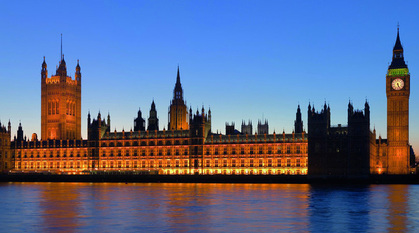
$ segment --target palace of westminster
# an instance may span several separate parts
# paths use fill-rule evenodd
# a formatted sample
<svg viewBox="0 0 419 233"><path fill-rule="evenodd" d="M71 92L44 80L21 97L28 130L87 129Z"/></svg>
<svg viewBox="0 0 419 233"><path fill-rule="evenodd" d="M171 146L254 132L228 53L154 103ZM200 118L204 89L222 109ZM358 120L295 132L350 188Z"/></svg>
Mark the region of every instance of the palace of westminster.
<svg viewBox="0 0 419 233"><path fill-rule="evenodd" d="M386 74L387 114L387 139L377 138L375 130L370 131L370 109L367 101L363 110L355 110L350 102L348 106L348 121L346 126L339 125L333 128L330 123L330 107L325 104L318 112L309 103L307 114L308 132L304 132L300 105L297 109L294 129L292 133L269 134L268 122L258 122L257 133L252 133L252 123L242 123L241 132L235 129L234 124L226 124L226 134L213 133L211 129L211 111L203 110L194 112L185 105L178 67L176 82L169 110L169 120L167 129L160 130L158 117L154 101L152 102L147 124L140 110L134 122L134 129L129 131L111 132L110 116L104 117L99 113L95 119L88 114L87 120L88 136L86 141L81 138L81 69L78 61L74 79L67 75L67 68L63 55L54 75L48 78L48 69L44 58L41 71L41 136L33 134L30 140L24 137L22 126L19 124L16 137L11 138L12 132L10 121L7 127L0 124L0 171L12 173L32 173L79 174L95 172L130 172L142 174L169 174L282 175L307 175L315 177L366 177L371 174L407 174L414 173L414 154L409 142L409 110L410 74L403 56L403 49L398 32L393 51L392 61Z"/></svg>

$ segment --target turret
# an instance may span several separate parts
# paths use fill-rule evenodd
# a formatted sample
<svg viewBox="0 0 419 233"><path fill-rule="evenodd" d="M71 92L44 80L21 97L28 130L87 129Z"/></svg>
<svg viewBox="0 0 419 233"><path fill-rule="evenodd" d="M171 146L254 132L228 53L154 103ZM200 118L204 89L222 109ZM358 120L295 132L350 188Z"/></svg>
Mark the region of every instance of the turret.
<svg viewBox="0 0 419 233"><path fill-rule="evenodd" d="M8 126L8 133L11 134L11 123L9 119Z"/></svg>
<svg viewBox="0 0 419 233"><path fill-rule="evenodd" d="M212 122L211 121L211 111L209 107L208 114L208 121Z"/></svg>
<svg viewBox="0 0 419 233"><path fill-rule="evenodd" d="M21 123L19 123L17 134L17 141L23 141L24 139L23 135L23 131Z"/></svg>
<svg viewBox="0 0 419 233"><path fill-rule="evenodd" d="M79 86L81 83L81 69L79 64L79 60L77 60L76 72L75 73L75 78L78 82Z"/></svg>
<svg viewBox="0 0 419 233"><path fill-rule="evenodd" d="M107 120L107 124L110 130L110 124L111 120L110 119L110 115L108 111Z"/></svg>
<svg viewBox="0 0 419 233"><path fill-rule="evenodd" d="M303 123L301 115L300 105L298 105L296 116L296 119L294 125L294 132L297 133L302 133L303 129Z"/></svg>
<svg viewBox="0 0 419 233"><path fill-rule="evenodd" d="M61 79L66 78L67 76L67 72L66 63L64 57L64 55L62 55L62 58L58 67L56 71L56 75L61 77Z"/></svg>
<svg viewBox="0 0 419 233"><path fill-rule="evenodd" d="M159 130L159 125L156 108L154 100L153 99L151 106L150 113L149 111L148 125L147 129L148 131L153 130Z"/></svg>
<svg viewBox="0 0 419 233"><path fill-rule="evenodd" d="M42 82L45 82L45 80L48 76L47 65L45 60L45 56L44 55L43 60L42 66L41 73Z"/></svg>
<svg viewBox="0 0 419 233"><path fill-rule="evenodd" d="M350 119L350 118L353 114L353 106L351 102L349 100L348 107L348 119Z"/></svg>
<svg viewBox="0 0 419 233"><path fill-rule="evenodd" d="M367 100L366 99L364 109L365 115L369 120L370 117L370 108Z"/></svg>
<svg viewBox="0 0 419 233"><path fill-rule="evenodd" d="M137 118L134 119L134 131L145 131L145 121L142 117L142 113L140 109L139 109L137 114Z"/></svg>

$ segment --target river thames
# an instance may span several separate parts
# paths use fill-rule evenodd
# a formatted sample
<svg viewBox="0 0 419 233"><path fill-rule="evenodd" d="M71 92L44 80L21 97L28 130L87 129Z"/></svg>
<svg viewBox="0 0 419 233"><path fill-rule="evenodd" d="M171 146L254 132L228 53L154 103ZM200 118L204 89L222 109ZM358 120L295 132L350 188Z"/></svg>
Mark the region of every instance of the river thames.
<svg viewBox="0 0 419 233"><path fill-rule="evenodd" d="M2 231L49 232L53 231L78 232L162 232L297 232L413 232L419 228L419 185L352 185L338 186L299 184L201 184L143 183L132 184L118 183L0 183L0 219Z"/></svg>

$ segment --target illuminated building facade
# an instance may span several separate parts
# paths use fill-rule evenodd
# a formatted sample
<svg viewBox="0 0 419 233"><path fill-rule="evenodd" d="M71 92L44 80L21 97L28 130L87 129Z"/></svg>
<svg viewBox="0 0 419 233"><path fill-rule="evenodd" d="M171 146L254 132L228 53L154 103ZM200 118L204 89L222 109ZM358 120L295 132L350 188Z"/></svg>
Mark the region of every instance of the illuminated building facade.
<svg viewBox="0 0 419 233"><path fill-rule="evenodd" d="M7 128L3 125L2 125L0 121L0 170L7 170L11 168L13 168L12 160L12 156L10 147L11 139L11 125L9 120L8 126Z"/></svg>
<svg viewBox="0 0 419 233"><path fill-rule="evenodd" d="M307 139L305 132L288 134L269 134L267 120L258 131L264 134L239 133L232 135L212 134L211 129L211 109L206 112L204 108L194 114L191 108L188 113L183 98L183 91L180 81L179 68L178 70L173 99L169 108L169 125L168 130L159 130L156 107L153 101L151 106L147 130L145 130L145 123L140 110L134 122L134 130L117 132L110 132L110 114L104 119L99 112L96 119L92 119L89 112L87 121L88 129L88 140L79 140L71 137L53 138L46 140L38 140L34 136L31 141L23 137L23 127L19 125L18 136L10 145L12 153L11 162L15 172L44 172L78 174L84 171L125 171L145 173L172 174L244 174L248 175L287 174L307 174ZM65 64L63 59L60 64L62 70ZM46 63L41 66L46 72ZM67 88L66 84L57 87ZM78 67L75 72L81 72Z"/></svg>
<svg viewBox="0 0 419 233"><path fill-rule="evenodd" d="M406 174L413 172L410 163L414 154L409 144L408 133L409 128L408 121L410 85L410 75L403 57L403 51L398 33L393 52L393 61L389 67L386 80L388 132L388 139L376 138L376 131L370 132L370 109L367 101L363 110L354 110L351 102L348 106L348 126L330 126L330 107L326 105L318 112L309 103L308 112L308 134L304 131L300 107L298 105L293 133L270 134L267 120L258 122L257 134L252 134L252 124L242 124L242 132L236 131L234 122L226 125L226 135L211 132L211 110L205 111L204 107L195 113L185 105L178 67L173 99L170 103L168 128L160 131L155 102L152 102L147 127L140 110L134 122L134 131L110 131L111 124L110 115L103 119L100 113L93 120L89 112L87 121L88 135L87 141L81 139L80 111L81 107L81 76L80 67L77 63L75 80L67 76L66 66L63 55L55 76L48 78L47 67L44 59L41 74L42 79L41 90L42 95L41 140L35 135L29 140L24 137L21 124L14 140L10 141L11 129L0 125L0 166L3 171L26 172L80 173L84 171L126 171L144 173L173 174L240 174L255 175L280 174L346 177L364 177L370 174Z"/></svg>
<svg viewBox="0 0 419 233"><path fill-rule="evenodd" d="M41 76L41 139L45 140L49 139L54 140L81 139L81 70L78 61L76 66L75 79L73 79L69 76L67 76L67 69L65 60L63 54L55 75L48 77L47 65L44 58L42 65Z"/></svg>

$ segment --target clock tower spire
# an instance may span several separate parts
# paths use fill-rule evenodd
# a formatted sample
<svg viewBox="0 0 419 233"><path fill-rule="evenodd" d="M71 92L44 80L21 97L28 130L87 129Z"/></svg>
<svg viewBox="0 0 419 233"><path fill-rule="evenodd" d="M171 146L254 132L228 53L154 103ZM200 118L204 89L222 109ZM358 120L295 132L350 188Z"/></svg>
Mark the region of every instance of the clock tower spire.
<svg viewBox="0 0 419 233"><path fill-rule="evenodd" d="M393 51L392 61L388 69L386 77L387 112L387 130L388 148L387 152L388 160L388 174L409 174L410 170L410 156L409 133L409 106L410 84L410 74L407 66L404 60L403 48L400 41L399 28L397 28L397 36Z"/></svg>

